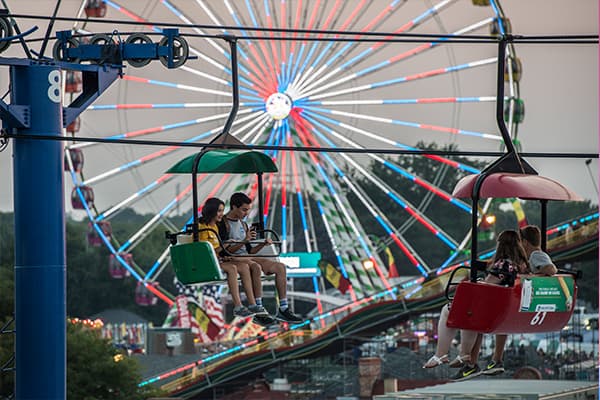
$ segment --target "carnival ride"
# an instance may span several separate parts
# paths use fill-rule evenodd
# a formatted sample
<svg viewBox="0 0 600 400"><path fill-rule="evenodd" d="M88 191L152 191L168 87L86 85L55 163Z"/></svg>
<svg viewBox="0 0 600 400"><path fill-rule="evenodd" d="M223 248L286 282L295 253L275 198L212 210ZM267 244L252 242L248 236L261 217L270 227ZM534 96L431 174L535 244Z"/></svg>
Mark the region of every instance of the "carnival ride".
<svg viewBox="0 0 600 400"><path fill-rule="evenodd" d="M171 393L185 398L225 384L232 385L260 376L261 372L274 367L279 363L296 359L317 357L341 351L343 346L349 347L378 334L386 328L395 326L424 313L436 311L446 302L446 287L452 271L458 271L455 280L459 277L468 278L469 270L455 269L459 265L453 265L451 269L425 282L420 279L404 281L402 285L392 288L397 300L392 300L390 292L384 291L333 309L309 319L305 324L283 326L277 331L265 331L254 337L223 343L226 348L208 355L200 356L193 362L175 364L173 368L148 376L140 385L154 384ZM571 246L586 245L588 239L597 237L598 213L595 212L550 228L548 234L555 233L558 227L575 226L579 238L578 242L571 242ZM562 237L555 237L549 241L548 251L553 258L564 246ZM485 259L493 255L493 249L480 252L480 259Z"/></svg>
<svg viewBox="0 0 600 400"><path fill-rule="evenodd" d="M365 149L377 144L401 150L414 150L419 139L496 150L502 141L487 122L463 123L464 115L491 113L494 100L492 78L496 60L496 46L474 50L465 55L448 42L453 35L495 35L510 32L510 25L498 2L439 1L435 3L396 1L386 5L361 1L353 8L346 2L305 1L270 4L224 2L224 8L202 0L195 3L162 0L136 10L115 1L82 4L75 17L94 16L107 18L122 15L136 22L135 29L163 30L152 21L192 24L180 30L190 54L199 58L187 61L173 79L166 80L150 67L127 71L113 94L114 104L107 103L109 96L82 116L80 128L73 139L91 136L115 140L128 138L140 140L140 146L125 148L73 140L66 152L66 165L73 181L72 209L86 208L90 222L90 240L105 244L110 250L116 278L127 272L169 305L175 296L154 283L170 263L168 246L151 261L135 254L135 248L157 231L181 229L173 220L193 188L177 176L163 171L175 161L191 151L184 146L169 145L157 150L142 144L146 140L170 138L186 144L207 142L223 129L232 97L231 36L237 35L239 74L239 112L231 127L231 133L245 144ZM267 227L281 232L282 251L318 251L317 231L323 229L335 254L334 264L351 283L351 297L356 298L390 287L388 266L380 259L378 244L369 238L349 197L355 197L374 222L386 233L385 241L422 276L450 265L469 241L469 232L454 237L429 217L432 202L440 201L468 216L469 206L439 187L448 169L454 168L465 173L477 173L477 168L437 155L423 156L440 164L431 182L379 154L298 152L267 150L281 172L266 176L264 212L257 218ZM518 92L522 67L513 47L509 47L505 77L509 95L502 102L514 141L525 113ZM232 191L246 191L254 198L257 183L248 177L200 175L197 180L202 194L227 198ZM128 238L115 237L109 224L128 206L151 211L145 223ZM415 205L366 168L368 163L380 164L388 172L425 191L423 200ZM439 262L413 250L410 231L418 225L449 251L446 259ZM375 187L408 218L400 225L393 224L361 184L362 179ZM73 38L90 36L89 32L107 30L101 18L73 22ZM425 32L434 36L420 43L396 42L403 33L418 35ZM138 33L130 42L151 43L152 35ZM467 82L475 80L491 83L466 90ZM468 22L456 24L456 16L468 10ZM383 38L367 36L375 29L391 33ZM222 26L214 38L212 28L195 26L202 23ZM107 36L91 36L91 42L107 40ZM343 31L357 30L349 41ZM298 32L318 28L319 34ZM120 29L116 20L110 27ZM315 279L314 290L321 284ZM403 74L395 72L402 65Z"/></svg>
<svg viewBox="0 0 600 400"><path fill-rule="evenodd" d="M258 215L259 221L271 228L279 221L284 252L300 248L309 252L318 249L314 216L320 217L340 270L349 281L352 303L337 310L344 310L389 294L391 311L409 313L439 305L439 292L426 299L435 301L406 308L405 299L424 295L429 284L438 285L440 277L422 284L426 278L447 272L471 238L479 222L475 200L474 210L438 187L446 168L456 168L464 173L480 173L477 169L438 155L426 154L422 156L440 162L439 172L431 183L367 149L374 143L383 143L397 152L417 150L414 144L397 142L398 131L411 135L411 130L448 134L448 143L473 144L472 138L512 147L525 112L517 90L522 66L504 35L510 32L510 25L496 0L464 2L442 0L433 6L397 1L380 10L366 0L350 11L345 3L298 2L295 9L283 0L279 9L265 1L263 9L248 1L243 12L226 0L224 9L213 9L205 1L197 0L197 5L223 33L207 34L189 18L189 5L162 0L153 4L171 12L173 17L191 25L192 33L163 29L137 13L109 0L82 2L77 16L104 17L107 6L164 35L157 47L147 35L136 32L123 42L119 33L92 35L86 29L106 25L101 19L76 20L71 31L59 33L54 58L71 62L114 56L105 52L118 47L133 67L148 64L130 45L138 44L168 67L178 66L189 75L179 83L126 74L119 95L146 100L151 94L163 99L164 95L153 90L128 90L128 86L151 87L177 91L178 96L191 99L190 103L129 103L101 104L90 107L90 117L66 127L74 139L65 152L66 165L74 184L71 199L73 209L84 209L90 220L90 240L105 244L112 254L113 272L120 266L138 281L140 299L144 287L169 305L175 297L155 282L170 260L168 247L150 265L137 265L133 250L161 224L178 231L168 217L191 192L193 184L180 191L176 176L156 172L192 144L207 140L223 129L223 120L230 120L231 134L249 145L278 146L267 153L279 164L280 175L269 176L264 212ZM389 284L389 273L347 199L354 195L421 276L404 287L418 286L396 299L398 289ZM453 238L427 216L428 207L434 196L472 216L473 228L462 238ZM510 128L500 135L459 128L458 106L484 107L495 102L498 122L506 120ZM143 199L156 211L138 231L126 240L113 236L109 220ZM497 58L495 48L482 50L483 58L473 59L475 52L464 55L448 49L453 37L473 35L490 25L492 35L500 36L505 52ZM496 67L499 59L498 87L508 86L510 96L461 96L459 80L478 79L477 71ZM434 266L425 254L415 254L407 234L412 224L419 224L451 251L448 259ZM411 204L382 180L366 171L365 165L370 161L430 192L419 205ZM411 217L402 227L394 226L351 173L373 184ZM235 60L234 50L240 52L240 117L233 121L230 112L215 114L215 109L228 107L230 102L208 101L207 97L230 99L229 87L239 83L227 63ZM380 105L402 105L407 115L431 118L425 122L377 115ZM473 8L473 23L450 28L454 7L490 6ZM224 194L225 179L202 175L197 179L211 196ZM417 47L394 37L407 33L431 32L433 26L440 32ZM71 71L66 74L66 91L73 94L86 85L86 75ZM241 190L256 194L257 184L244 177L225 193ZM137 146L118 154L109 143L133 138ZM414 93L428 92L432 88L409 85L436 79L433 97L408 97ZM431 115L430 106L448 107L445 124ZM191 110L211 110L207 117L182 120L178 118ZM288 237L296 220L300 219L304 242ZM167 132L173 144L139 138ZM389 79L390 69L401 64L407 69L405 75ZM190 127L201 124L214 127L197 136L189 132ZM408 87L407 97L388 99L400 85ZM132 186L119 181L129 172L138 190L126 193ZM393 17L399 8L412 17L400 24ZM95 117L103 123L95 123L92 114L117 111L117 118ZM345 145L359 151L320 153L320 147L340 150ZM150 109L156 114L134 119L131 114ZM375 28L391 33L364 39ZM261 26L269 26L252 37L246 31ZM101 146L85 140L88 135L95 138L103 137ZM298 146L313 150L299 155L291 148ZM197 43L208 43L213 48L200 52ZM189 53L205 64L187 63ZM197 78L205 81L205 87L188 84ZM113 132L106 136L95 131L98 126ZM233 24L223 23L225 7ZM383 313L387 308L382 302L373 307ZM159 126L139 126L154 120L161 122ZM151 145L164 145L160 151L148 151ZM112 161L121 158L126 163L111 167ZM321 320L342 311L334 311L322 314ZM349 40L346 36L349 29L358 29ZM205 72L207 65L217 70L212 74ZM324 28L322 32L309 32L316 26ZM193 97L200 93L204 96L201 103ZM273 28L284 28L279 38ZM477 141L476 148L490 146ZM242 32L237 36L231 35L231 30ZM167 196L176 188L174 199ZM229 50L217 40L230 44ZM116 25L123 21L104 21ZM122 270L113 276L124 277ZM166 57L164 47L171 49ZM477 256L476 246L471 254Z"/></svg>

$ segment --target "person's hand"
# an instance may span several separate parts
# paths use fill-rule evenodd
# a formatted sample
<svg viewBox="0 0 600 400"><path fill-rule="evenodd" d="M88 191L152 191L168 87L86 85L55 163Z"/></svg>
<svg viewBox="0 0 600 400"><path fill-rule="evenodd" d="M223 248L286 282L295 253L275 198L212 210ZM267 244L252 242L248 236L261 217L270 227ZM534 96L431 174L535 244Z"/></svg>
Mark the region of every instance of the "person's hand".
<svg viewBox="0 0 600 400"><path fill-rule="evenodd" d="M572 297L570 295L566 300L566 310L569 311L571 310L573 303Z"/></svg>
<svg viewBox="0 0 600 400"><path fill-rule="evenodd" d="M265 238L265 245L269 245L273 243L272 239L270 237L266 237L268 238Z"/></svg>
<svg viewBox="0 0 600 400"><path fill-rule="evenodd" d="M245 239L246 241L250 241L256 239L257 235L256 231L254 227L251 227L246 231L246 235Z"/></svg>

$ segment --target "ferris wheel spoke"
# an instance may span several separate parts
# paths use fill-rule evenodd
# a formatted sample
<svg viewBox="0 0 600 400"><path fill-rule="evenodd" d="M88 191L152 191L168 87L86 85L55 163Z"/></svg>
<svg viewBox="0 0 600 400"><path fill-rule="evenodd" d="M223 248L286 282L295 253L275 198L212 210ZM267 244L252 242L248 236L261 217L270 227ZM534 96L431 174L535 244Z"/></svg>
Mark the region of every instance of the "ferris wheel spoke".
<svg viewBox="0 0 600 400"><path fill-rule="evenodd" d="M322 67L315 72L313 71L322 58L329 52L330 48L334 47L334 42L329 42L311 66L305 75L305 77L301 77L299 81L306 79L306 82L302 84L299 83L293 87L294 92L301 93L308 84L319 76L325 69L335 65L335 61L342 56L350 52L352 47L356 47L356 43L347 43L343 45L341 49L334 54ZM374 26L381 22L396 5L397 5L398 1L393 1L365 26L360 30L363 32L367 32ZM339 30L343 30L356 18L360 9L365 3L362 1ZM327 74L325 78L321 78L318 82L320 83L328 77L334 76L337 72L334 70ZM337 38L340 36L336 34L333 38ZM314 83L311 87L318 84L318 83Z"/></svg>
<svg viewBox="0 0 600 400"><path fill-rule="evenodd" d="M338 175L367 209L373 217L400 248L404 253L408 248L407 243L402 243L399 237L396 233L397 229L392 226L384 215L371 200L370 202L367 196L353 184L337 165L333 159L328 154L324 154L323 157L334 169ZM413 264L422 275L427 276L429 269L423 261L419 261L412 253L406 251L405 255L413 262ZM367 176L368 178L369 174L351 159L345 157L345 160L350 162L355 167L359 166L359 171ZM389 195L390 190L377 181L374 181L380 190ZM308 126L313 132L318 133L314 126ZM388 196L397 201L398 199L393 196ZM314 144L318 146L318 142L314 139Z"/></svg>
<svg viewBox="0 0 600 400"><path fill-rule="evenodd" d="M265 114L261 118L257 123L255 127L251 130L243 137L240 140L245 143L248 143L251 145L257 144L259 138L263 136L266 129L267 129L271 119L269 115ZM248 140L253 134L255 136L248 142Z"/></svg>
<svg viewBox="0 0 600 400"><path fill-rule="evenodd" d="M267 71L260 71L254 62L250 58L243 48L238 47L238 51L243 60L245 61L252 71L254 83L260 87L263 95L266 93L272 92L273 85L269 81L266 76ZM213 22L218 26L224 26L225 24L217 18L215 14L205 2L201 0L196 0L197 4L202 8ZM233 10L228 2L225 3L230 13L235 20L237 25L241 26ZM255 54L255 49L253 49L251 41L246 41L253 55ZM226 29L221 29L222 33L227 33ZM243 29L241 34L247 35Z"/></svg>
<svg viewBox="0 0 600 400"><path fill-rule="evenodd" d="M298 203L298 207L301 219L302 228L304 236L306 249L307 252L312 252L312 248L310 239L310 235L305 211L304 204L302 189L299 178L299 172L297 164L297 157L296 152L290 152L293 179ZM293 144L290 130L288 125L287 127L287 145L291 147Z"/></svg>
<svg viewBox="0 0 600 400"><path fill-rule="evenodd" d="M129 162L123 165L97 175L83 182L84 185L90 185L106 179L115 175L122 173L131 169L140 167L141 165L157 159L182 148L181 146L168 146L168 147L144 156L138 159ZM220 132L222 128L218 127L191 138L184 140L183 143L194 143ZM258 112L239 119L235 123L241 123L256 116L257 113L261 113L262 111Z"/></svg>
<svg viewBox="0 0 600 400"><path fill-rule="evenodd" d="M274 83L274 90L276 90L278 85L277 70L277 65L278 59L275 47L273 41L271 41L271 53L267 48L265 41L259 39L258 44L261 50L262 55L266 61L266 69L272 83ZM250 17L254 27L264 27L265 25L262 21L258 21L249 0L245 0L246 8ZM272 27L272 22L267 2L264 2L264 8L266 16L270 26L268 27ZM271 30L270 37L275 36ZM265 34L262 32L262 38L265 38Z"/></svg>
<svg viewBox="0 0 600 400"><path fill-rule="evenodd" d="M406 150L411 150L418 151L420 149L402 144L383 137L381 135L358 128L351 125L329 119L324 119L334 124L343 128L380 142L387 144ZM424 157L437 161L468 172L476 174L481 172L477 169L462 163L442 157L441 156L424 154ZM312 115L310 111L305 111L308 115ZM324 117L317 114L315 114L316 117Z"/></svg>
<svg viewBox="0 0 600 400"><path fill-rule="evenodd" d="M247 130L249 131L239 140L246 144L248 140L252 135L255 135L254 139L250 140L250 144L255 144L258 139L263 133L262 128L264 128L266 124L268 124L270 117L267 113L263 112L239 130L243 132ZM235 132L234 136L238 137L240 133ZM249 130L246 128L250 128Z"/></svg>
<svg viewBox="0 0 600 400"><path fill-rule="evenodd" d="M273 56L273 60L274 72L277 80L280 76L280 56L278 50L277 41L273 39L275 37L275 33L271 30L269 34L272 39L269 42L271 48L271 52ZM264 2L264 7L266 22L266 24L269 29L273 29L276 16L272 16L271 10L268 2ZM285 0L281 0L280 5L281 3L282 8L285 8ZM276 8L274 4L273 9L273 13L276 13ZM278 85L281 82L278 80Z"/></svg>
<svg viewBox="0 0 600 400"><path fill-rule="evenodd" d="M428 130L436 132L448 133L456 135L462 135L494 140L502 141L502 136L460 129L429 124L419 123L380 117L363 114L354 113L319 107L310 106L306 106L302 108L312 115L317 115L316 112L351 118L361 119L376 122L413 128ZM321 115L323 119L333 120Z"/></svg>
<svg viewBox="0 0 600 400"><path fill-rule="evenodd" d="M320 101L301 101L297 103L303 107L310 106L348 106L371 105L388 105L413 104L465 103L492 102L496 101L496 96L480 96L478 97L447 97L425 98L399 99L381 99L377 100L373 99L369 100L342 100L334 101L330 100ZM245 103L249 106L253 106L258 104L252 103ZM505 100L509 98L506 96Z"/></svg>
<svg viewBox="0 0 600 400"><path fill-rule="evenodd" d="M385 44L390 37L386 37L385 40L376 43L348 61L341 66L334 68L321 78L309 85L303 85L299 90L300 93L304 93L316 87L319 89L322 83L334 76L339 75L343 70L348 68L349 66L366 58L366 56ZM435 6L430 8L420 15L411 21L403 25L393 33L401 33L414 28L425 19L435 14L440 9L452 0L444 0ZM349 53L352 46L356 45L350 42L342 46L342 48L333 55L326 65L333 68L341 58L341 56ZM390 12L397 2L393 2L390 6L383 10L365 27L360 31L367 32L385 16ZM325 69L323 68L315 74L313 79L320 75ZM359 35L354 37L358 39Z"/></svg>
<svg viewBox="0 0 600 400"><path fill-rule="evenodd" d="M148 23L145 25L154 31L161 33L162 29L159 27L149 24L147 20L113 1L110 0L105 3L114 8L118 11L137 22ZM231 71L220 63L208 57L202 52L190 46L190 52L218 69L226 72L231 76ZM172 12L183 21L188 24L192 25L192 22L185 15L169 2L166 0L161 0L162 5L163 4ZM209 43L230 60L230 55L212 39L208 38ZM246 84L254 85L244 77L240 77L240 81ZM249 76L249 71L242 66L239 66L243 73ZM193 30L200 34L204 34L201 30L197 29ZM193 70L199 72L201 71Z"/></svg>
<svg viewBox="0 0 600 400"><path fill-rule="evenodd" d="M346 154L341 154L341 157L363 175L366 179L370 181L378 188L400 206L416 220L431 232L446 245L452 249L456 249L457 245L456 241L445 234L441 228L428 218L413 205L398 193L366 170ZM317 121L309 117L305 117L309 122L321 128L338 137L339 134ZM329 145L334 148L338 147L328 139L318 130L313 125L312 131Z"/></svg>
<svg viewBox="0 0 600 400"><path fill-rule="evenodd" d="M281 203L281 228L282 252L287 252L287 213L288 209L287 200L287 159L288 151L281 151L280 172L280 182L279 180ZM283 132L283 128L281 131Z"/></svg>
<svg viewBox="0 0 600 400"><path fill-rule="evenodd" d="M155 225L171 211L181 201L188 197L191 193L193 185L189 184L173 199L153 216L149 221L120 246L117 252L123 252L134 248L136 242L139 242L149 234ZM204 177L200 178L200 182Z"/></svg>
<svg viewBox="0 0 600 400"><path fill-rule="evenodd" d="M313 154L313 162L315 162L321 176L324 180L340 210L345 217L347 222L359 243L369 259L373 261L374 269L379 278L385 287L390 290L391 286L382 272L381 267L381 262L377 262L362 234L360 232L355 221L349 214L350 207L342 201L339 195L339 190L336 190L333 182L327 176L322 165ZM309 147L308 136L309 131L304 128L298 130L300 139L305 146ZM337 173L341 170L333 163L331 164ZM302 121L295 119L300 129ZM325 154L322 157L330 160L329 155Z"/></svg>
<svg viewBox="0 0 600 400"><path fill-rule="evenodd" d="M135 104L131 103L109 104L104 104L92 105L86 110L91 111L123 110L144 109L171 109L206 108L228 107L232 104L228 102L207 102L205 103L141 103ZM240 102L239 107L260 107L264 106L264 102Z"/></svg>
<svg viewBox="0 0 600 400"><path fill-rule="evenodd" d="M119 211L123 210L126 206L130 206L139 200L143 199L145 196L150 194L161 186L167 183L175 177L171 174L165 174L160 177L152 182L148 185L134 193L122 201L112 206L106 210L100 213L96 217L96 221L108 220Z"/></svg>
<svg viewBox="0 0 600 400"><path fill-rule="evenodd" d="M103 139L111 140L122 139L142 136L162 132L169 130L196 125L208 122L211 122L225 119L230 113L225 113L201 118L194 120L184 121L176 123L155 127L147 128L106 137ZM244 121L263 111L255 111L256 109L245 109L238 112L241 116L243 114L254 113L241 119L242 123ZM70 146L70 148L81 148L93 146L100 143L82 143ZM219 129L214 129L201 135L200 136L210 133L215 133L219 131ZM189 139L184 142L199 140L198 135L196 138ZM238 124L240 121L233 122Z"/></svg>
<svg viewBox="0 0 600 400"><path fill-rule="evenodd" d="M309 62L313 57L315 53L320 46L319 42L312 42L308 53L298 72L294 74L294 79L289 86L292 91L299 85L301 80L305 75L306 68ZM336 0L334 4L330 10L326 18L324 23L318 28L321 30L328 30L333 20L335 15L342 9L344 4L347 4L341 0ZM316 36L320 39L325 35L321 33ZM312 29L312 24L311 26L306 29ZM303 42L303 47L307 42ZM314 9L316 13L316 5ZM306 38L310 35L306 34Z"/></svg>
<svg viewBox="0 0 600 400"><path fill-rule="evenodd" d="M183 22L189 25L195 25L193 21L187 15L168 0L161 0L160 3L162 4L177 17ZM197 55L218 69L223 71L227 71L223 64L207 56L202 52L190 46L190 51ZM209 37L210 38L206 38L215 50L229 60L230 56L227 51L223 46L218 44L215 40ZM200 35L206 35L205 31L195 27L190 28L196 33Z"/></svg>
<svg viewBox="0 0 600 400"><path fill-rule="evenodd" d="M348 210L347 200L343 203L346 208L340 208L342 207L340 202L346 199L330 192L328 196L329 201L322 204L328 208L327 215L332 225L333 234L339 236L340 242L339 250L343 261L350 277L355 277L358 283L353 284L357 290L357 294L369 293L383 288L383 283L374 269L366 269L363 263L366 260L370 260L379 266L383 266L379 262L369 250L365 250L364 246L370 246L365 239L363 244L355 237L352 228L348 223L358 220L349 221L350 216L343 212ZM327 184L327 182L319 181L315 178L315 182L313 186ZM354 246L343 245L345 243L354 243ZM316 169L319 171L323 166L319 165ZM319 172L315 177L323 177ZM336 216L334 219L332 215Z"/></svg>
<svg viewBox="0 0 600 400"><path fill-rule="evenodd" d="M132 81L145 84L160 86L183 90L198 92L200 93L218 95L228 97L232 97L231 92L224 91L200 87L169 82L150 79L129 75L125 75L122 80ZM240 86L240 91L250 92L251 96L245 95L240 95L240 99L245 99L257 101L264 101L264 100L257 91L241 87Z"/></svg>
<svg viewBox="0 0 600 400"><path fill-rule="evenodd" d="M364 60L369 56L373 55L377 50L381 49L385 42L379 42L347 61L330 73L325 76L313 85L305 88L301 91L301 95L310 90L316 85L319 87L310 93L316 94L354 79L361 78L391 66L398 62L419 54L425 51L433 48L437 45L444 43L447 39L442 38L439 41L426 43L392 57L377 64L363 68L363 69L347 75L329 83L321 84L328 79L339 74L354 65ZM490 23L494 18L488 18L477 23L473 24L453 33L453 35L461 35L480 28Z"/></svg>
<svg viewBox="0 0 600 400"><path fill-rule="evenodd" d="M269 70L264 63L263 57L267 60L268 56L265 52L262 57L258 53L256 46L251 40L246 40L247 46L255 61L260 69L260 73L255 70L255 71L262 80L268 92L272 92L276 90L277 86L276 78L273 74L273 69ZM225 4L231 16L238 27L242 28L247 25L240 18L242 17L236 11L229 1L230 0L225 0ZM253 63L248 56L243 57L249 64L252 68ZM249 36L248 32L244 29L240 29L240 33L245 36ZM259 41L259 43L263 43L263 41Z"/></svg>
<svg viewBox="0 0 600 400"><path fill-rule="evenodd" d="M356 301L356 296L361 296L364 294L363 290L369 290L364 281L366 278L364 270L355 268L353 258L349 253L355 249L349 249L341 243L349 243L354 240L346 229L347 225L341 221L342 216L335 206L331 191L328 189L327 182L320 175L314 154L308 153L301 153L300 159L306 168L307 174L307 178L306 182L310 193L315 198L320 216L324 225L342 274L342 275L351 282L350 291L352 299ZM372 286L369 282L368 287Z"/></svg>
<svg viewBox="0 0 600 400"><path fill-rule="evenodd" d="M342 276L350 281L350 289L351 298L355 301L357 296L362 297L364 293L363 289L364 271L355 269L350 258L344 255L350 251L341 244L343 243L350 243L351 239L343 228L344 224L340 221L341 217L332 202L332 197L328 194L324 193L325 182L322 180L318 180L319 174L315 165L309 161L305 153L299 157L307 168L307 184L311 186L310 193L315 199L319 215L324 226L331 245L335 255L337 263L340 268Z"/></svg>
<svg viewBox="0 0 600 400"><path fill-rule="evenodd" d="M376 89L387 86L394 85L416 80L423 79L465 70L492 64L496 64L497 58L494 57L466 63L432 70L420 73L373 83L321 94L315 94L318 89L316 89L312 92L303 93L303 98L307 98L309 100L314 100L338 96L344 94L354 93Z"/></svg>
<svg viewBox="0 0 600 400"><path fill-rule="evenodd" d="M335 49L335 42L331 41L326 44L317 57L312 63L303 77L301 77L296 85L294 85L294 92L298 91L318 77L326 68L330 64L326 63L315 72L313 72L317 67L324 56L325 57L331 49ZM351 23L358 21L357 17L366 3L367 3L367 0L362 0L355 8L338 30L343 31L347 30L350 27ZM337 38L340 36L336 34L333 38Z"/></svg>
<svg viewBox="0 0 600 400"><path fill-rule="evenodd" d="M460 209L468 213L471 213L471 207L462 201L453 197L448 193L428 182L416 176L403 168L400 167L392 162L374 154L368 154L369 157L374 160L383 165L392 171L406 178L410 181L420 186L433 193L437 196L449 202ZM357 149L365 149L365 147L358 144L342 134L321 123L307 116L307 120L312 121L322 127L327 132L339 140Z"/></svg>
<svg viewBox="0 0 600 400"><path fill-rule="evenodd" d="M158 258L152 265L145 276L145 280L151 282L155 281L167 265L167 263L170 258L170 246L167 246L163 252L162 252Z"/></svg>
<svg viewBox="0 0 600 400"><path fill-rule="evenodd" d="M307 63L312 56L316 48L316 42L313 42L310 49L303 62L302 62L305 51L306 51L307 43L306 41L302 41L300 45L300 49L296 58L296 61L291 72L290 79L296 79L302 72L305 68ZM321 5L321 0L317 0L314 4L308 18L308 25L304 28L310 30L314 28L316 17L318 12ZM327 18L324 26L319 29L327 29L327 26L331 18ZM337 0L334 5L334 9L339 5ZM305 34L305 38L309 36L309 34ZM293 81L290 85L293 86Z"/></svg>

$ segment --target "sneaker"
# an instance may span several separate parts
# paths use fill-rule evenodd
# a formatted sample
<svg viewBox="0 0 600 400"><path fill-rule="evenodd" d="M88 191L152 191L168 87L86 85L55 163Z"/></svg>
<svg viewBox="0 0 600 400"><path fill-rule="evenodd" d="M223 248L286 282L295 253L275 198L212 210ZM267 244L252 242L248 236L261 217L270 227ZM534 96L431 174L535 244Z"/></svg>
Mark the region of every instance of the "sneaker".
<svg viewBox="0 0 600 400"><path fill-rule="evenodd" d="M501 374L505 372L502 361L498 362L491 360L482 371L482 374L490 376L497 375Z"/></svg>
<svg viewBox="0 0 600 400"><path fill-rule="evenodd" d="M252 313L255 314L267 314L268 316L268 313L264 307L263 306L254 304L255 305L252 305L248 306L248 310Z"/></svg>
<svg viewBox="0 0 600 400"><path fill-rule="evenodd" d="M305 320L295 314L288 308L287 307L284 311L280 308L279 308L275 316L275 318L281 321L292 323L300 323L304 321Z"/></svg>
<svg viewBox="0 0 600 400"><path fill-rule="evenodd" d="M476 364L471 365L467 364L466 363L452 379L454 381L461 381L470 379L480 375L481 374L479 366Z"/></svg>
<svg viewBox="0 0 600 400"><path fill-rule="evenodd" d="M276 324L277 320L272 316L267 313L260 313L253 316L252 322L261 326L266 327Z"/></svg>
<svg viewBox="0 0 600 400"><path fill-rule="evenodd" d="M234 316L242 318L246 318L254 315L254 313L252 312L247 308L243 306L238 307L234 308L233 313Z"/></svg>

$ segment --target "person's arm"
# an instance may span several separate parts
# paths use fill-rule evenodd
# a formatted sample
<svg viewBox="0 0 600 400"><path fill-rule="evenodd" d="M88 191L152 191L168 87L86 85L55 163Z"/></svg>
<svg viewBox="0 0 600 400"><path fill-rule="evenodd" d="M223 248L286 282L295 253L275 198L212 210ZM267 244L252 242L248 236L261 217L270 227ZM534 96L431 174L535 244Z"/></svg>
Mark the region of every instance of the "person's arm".
<svg viewBox="0 0 600 400"><path fill-rule="evenodd" d="M558 271L557 267L553 264L548 264L538 268L538 272L536 272L540 275L549 276L555 275Z"/></svg>
<svg viewBox="0 0 600 400"><path fill-rule="evenodd" d="M243 243L235 243L225 242L225 250L230 253L234 253L246 245Z"/></svg>
<svg viewBox="0 0 600 400"><path fill-rule="evenodd" d="M268 238L265 238L265 241L256 245L257 246L252 247L249 251L250 254L255 254L265 247L266 246L270 244L272 244L272 239Z"/></svg>

